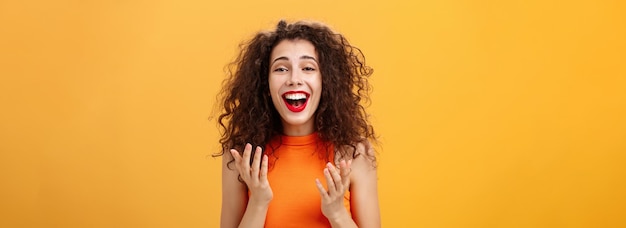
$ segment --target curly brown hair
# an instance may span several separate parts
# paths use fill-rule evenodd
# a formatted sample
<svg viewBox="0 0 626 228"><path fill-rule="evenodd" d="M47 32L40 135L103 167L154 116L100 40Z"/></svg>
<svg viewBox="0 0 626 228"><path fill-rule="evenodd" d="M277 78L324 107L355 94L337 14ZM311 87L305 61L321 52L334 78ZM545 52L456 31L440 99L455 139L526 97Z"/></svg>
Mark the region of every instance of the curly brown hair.
<svg viewBox="0 0 626 228"><path fill-rule="evenodd" d="M270 53L280 41L302 39L312 43L319 57L320 72L322 76L322 88L320 102L315 114L314 126L321 140L328 145L333 145L337 148L353 148L351 149L338 149L339 156L355 158L359 155L356 151L356 145L367 140L376 142L374 130L367 120L368 116L362 103L369 104L371 87L367 79L374 70L365 64L365 58L360 49L351 45L344 36L333 31L325 25L317 22L300 21L289 24L281 19L274 31L259 32L250 41L239 44L241 51L236 59L228 67L229 76L224 82L219 96L223 109L217 121L222 130L220 142L223 150L214 156L220 156L233 147L240 152L246 143L263 147L267 145L273 137L280 135L282 131L281 117L273 105L269 92ZM329 159L328 151L325 156ZM367 156L374 160L374 156Z"/></svg>

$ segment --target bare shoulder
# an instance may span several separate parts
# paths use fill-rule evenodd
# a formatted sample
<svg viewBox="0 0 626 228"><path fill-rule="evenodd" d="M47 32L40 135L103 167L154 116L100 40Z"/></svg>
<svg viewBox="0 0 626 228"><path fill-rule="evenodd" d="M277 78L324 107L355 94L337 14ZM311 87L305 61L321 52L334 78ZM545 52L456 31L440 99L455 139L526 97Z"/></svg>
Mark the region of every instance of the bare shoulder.
<svg viewBox="0 0 626 228"><path fill-rule="evenodd" d="M239 180L239 172L238 172L232 156L229 151L221 156L222 162L222 188L229 190L236 190L240 192L246 192L247 190L246 185Z"/></svg>
<svg viewBox="0 0 626 228"><path fill-rule="evenodd" d="M376 159L376 153L374 147L369 140L365 139L356 144L355 156L352 162L352 166L353 170L358 171L360 170L365 171L375 171L377 166Z"/></svg>

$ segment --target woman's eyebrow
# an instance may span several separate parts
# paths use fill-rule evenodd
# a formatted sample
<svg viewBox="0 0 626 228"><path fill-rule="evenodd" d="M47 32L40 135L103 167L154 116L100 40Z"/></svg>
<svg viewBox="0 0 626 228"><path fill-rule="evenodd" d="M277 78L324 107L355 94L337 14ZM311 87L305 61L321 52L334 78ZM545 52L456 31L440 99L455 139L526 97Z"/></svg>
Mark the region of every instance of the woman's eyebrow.
<svg viewBox="0 0 626 228"><path fill-rule="evenodd" d="M304 55L299 58L301 59L309 59L315 61L317 64L317 59L316 61L315 57L307 55ZM272 61L272 64L280 60L287 60L288 62L289 58L285 56L282 56L277 58Z"/></svg>
<svg viewBox="0 0 626 228"><path fill-rule="evenodd" d="M276 62L276 61L283 60L289 60L286 56L283 56L279 57L273 60L272 63L272 64Z"/></svg>
<svg viewBox="0 0 626 228"><path fill-rule="evenodd" d="M304 55L299 58L301 59L310 59L316 62L317 64L317 61L314 57L306 55Z"/></svg>

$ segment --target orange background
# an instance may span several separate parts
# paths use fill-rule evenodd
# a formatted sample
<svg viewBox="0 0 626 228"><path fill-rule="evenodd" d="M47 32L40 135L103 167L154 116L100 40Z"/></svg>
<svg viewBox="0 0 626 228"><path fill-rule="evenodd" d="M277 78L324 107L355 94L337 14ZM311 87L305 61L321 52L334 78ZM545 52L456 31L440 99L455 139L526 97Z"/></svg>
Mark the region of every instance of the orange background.
<svg viewBox="0 0 626 228"><path fill-rule="evenodd" d="M383 145L379 152L380 199L383 224L387 227L626 227L626 7L623 1L324 1L149 1L4 1L0 1L0 218L0 227L218 227L220 200L220 160L208 156L219 148L217 126L209 117L228 62L234 58L239 42L252 36L257 30L272 28L279 19L311 19L327 22L365 52L369 64L374 67L372 104L368 109Z"/></svg>

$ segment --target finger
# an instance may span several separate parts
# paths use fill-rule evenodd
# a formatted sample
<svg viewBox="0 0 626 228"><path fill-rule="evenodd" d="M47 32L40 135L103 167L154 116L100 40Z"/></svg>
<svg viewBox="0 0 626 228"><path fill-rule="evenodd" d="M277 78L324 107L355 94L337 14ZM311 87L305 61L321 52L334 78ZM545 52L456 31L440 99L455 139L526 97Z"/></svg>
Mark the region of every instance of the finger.
<svg viewBox="0 0 626 228"><path fill-rule="evenodd" d="M267 183L268 182L267 178L268 168L268 157L267 155L263 155L261 166L260 181L263 182Z"/></svg>
<svg viewBox="0 0 626 228"><path fill-rule="evenodd" d="M345 160L341 160L339 164L339 172L342 178L349 176L351 170L350 169L348 166L348 164Z"/></svg>
<svg viewBox="0 0 626 228"><path fill-rule="evenodd" d="M236 149L230 149L230 152L233 157L237 163L238 162L241 160L241 157L239 153Z"/></svg>
<svg viewBox="0 0 626 228"><path fill-rule="evenodd" d="M235 167L239 175L239 179L240 177L247 185L249 177L249 173L243 171L242 162L242 158L239 152L235 149L232 149L230 150L231 154L235 160Z"/></svg>
<svg viewBox="0 0 626 228"><path fill-rule="evenodd" d="M319 180L319 179L316 178L316 185L321 197L322 197L323 200L327 199L328 195L328 193Z"/></svg>
<svg viewBox="0 0 626 228"><path fill-rule="evenodd" d="M259 173L261 160L261 153L262 151L260 147L258 145L255 150L254 156L251 168L251 174L253 178L257 178L259 177Z"/></svg>
<svg viewBox="0 0 626 228"><path fill-rule="evenodd" d="M249 173L250 169L250 164L249 164L251 153L251 144L247 143L246 144L244 148L243 158L241 164L242 162L242 167L245 172Z"/></svg>
<svg viewBox="0 0 626 228"><path fill-rule="evenodd" d="M324 175L327 183L328 193L330 195L335 195L336 193L336 188L335 183L332 177L332 174L330 173L329 168L325 168L324 171Z"/></svg>
<svg viewBox="0 0 626 228"><path fill-rule="evenodd" d="M242 158L238 151L234 149L231 149L230 152L233 157L234 158L236 167L238 171L241 171L241 166L240 164L242 160Z"/></svg>
<svg viewBox="0 0 626 228"><path fill-rule="evenodd" d="M342 180L342 181L344 187L349 186L351 170L350 164L351 166L351 161L350 159L347 163L344 159L340 163L341 168L341 172L340 172Z"/></svg>
<svg viewBox="0 0 626 228"><path fill-rule="evenodd" d="M333 182L334 180L335 190L339 193L343 193L343 186L342 179L340 175L338 170L330 163L327 164L329 172L332 176Z"/></svg>

